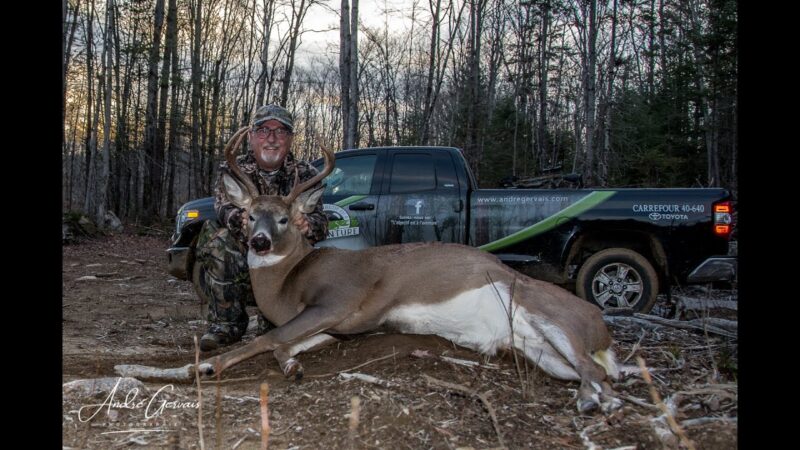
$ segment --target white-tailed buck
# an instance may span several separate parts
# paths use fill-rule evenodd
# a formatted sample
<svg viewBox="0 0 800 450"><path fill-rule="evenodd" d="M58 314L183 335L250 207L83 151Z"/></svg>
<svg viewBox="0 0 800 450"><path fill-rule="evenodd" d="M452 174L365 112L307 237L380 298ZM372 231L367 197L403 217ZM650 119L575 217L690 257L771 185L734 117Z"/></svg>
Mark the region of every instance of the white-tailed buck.
<svg viewBox="0 0 800 450"><path fill-rule="evenodd" d="M236 166L233 150L239 147L246 127L231 138L225 152L229 166L238 179L224 174L224 190L231 201L248 212L249 266L253 290L259 309L277 328L236 349L203 361L198 368L202 375L211 375L260 353L273 351L285 375L301 377L303 368L295 357L298 353L336 341L330 334L357 334L383 327L403 333L439 335L457 344L490 355L513 346L548 374L559 379L580 381L578 409L582 412L601 407L605 412L622 404L613 395L608 379L618 376L611 339L598 308L556 285L527 277L505 266L493 255L471 247L456 244L424 243L382 246L356 251L331 248L314 249L293 224L294 216L313 210L324 189L310 189L333 170L334 158L332 152L324 148L325 167L317 176L303 183L296 179L292 192L284 197L259 195L254 185ZM119 374L148 378L192 380L194 376L194 364L174 369L158 369L139 366L116 366Z"/></svg>

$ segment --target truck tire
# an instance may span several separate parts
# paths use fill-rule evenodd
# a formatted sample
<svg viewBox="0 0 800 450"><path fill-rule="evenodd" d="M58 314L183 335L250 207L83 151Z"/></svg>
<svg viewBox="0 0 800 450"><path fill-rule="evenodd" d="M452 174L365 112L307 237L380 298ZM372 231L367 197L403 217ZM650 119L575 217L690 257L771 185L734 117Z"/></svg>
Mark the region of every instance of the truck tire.
<svg viewBox="0 0 800 450"><path fill-rule="evenodd" d="M639 313L648 313L654 305L658 294L658 275L650 262L640 254L632 250L624 248L610 248L595 253L583 264L578 273L576 284L576 292L578 296L596 304L602 309L613 308L630 308Z"/></svg>
<svg viewBox="0 0 800 450"><path fill-rule="evenodd" d="M195 261L192 268L192 276L191 280L196 293L198 295L200 302L200 320L207 320L208 306L209 302L204 290L205 282L204 271L199 261Z"/></svg>

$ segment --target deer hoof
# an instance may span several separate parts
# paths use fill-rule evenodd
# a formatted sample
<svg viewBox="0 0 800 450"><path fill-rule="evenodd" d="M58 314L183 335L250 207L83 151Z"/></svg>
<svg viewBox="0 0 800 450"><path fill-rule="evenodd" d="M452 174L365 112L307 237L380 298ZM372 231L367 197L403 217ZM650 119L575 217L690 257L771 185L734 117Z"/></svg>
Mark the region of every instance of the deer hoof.
<svg viewBox="0 0 800 450"><path fill-rule="evenodd" d="M620 408L623 404L621 400L617 398L609 396L606 397L605 401L601 402L601 410L604 414L608 414Z"/></svg>
<svg viewBox="0 0 800 450"><path fill-rule="evenodd" d="M293 379L298 382L303 376L303 367L297 359L291 358L287 360L283 369L285 377L288 379Z"/></svg>
<svg viewBox="0 0 800 450"><path fill-rule="evenodd" d="M578 412L582 414L587 414L597 410L599 406L598 402L593 399L586 400L582 399L578 399Z"/></svg>
<svg viewBox="0 0 800 450"><path fill-rule="evenodd" d="M201 363L198 367L197 369L200 375L205 376L209 376L214 375L214 368L212 364L208 363Z"/></svg>

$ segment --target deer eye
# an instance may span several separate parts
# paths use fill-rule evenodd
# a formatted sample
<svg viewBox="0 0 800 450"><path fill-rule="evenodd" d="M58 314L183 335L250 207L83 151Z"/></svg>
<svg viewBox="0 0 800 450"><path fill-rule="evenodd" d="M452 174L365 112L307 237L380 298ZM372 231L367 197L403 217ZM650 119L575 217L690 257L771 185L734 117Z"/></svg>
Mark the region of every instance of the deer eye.
<svg viewBox="0 0 800 450"><path fill-rule="evenodd" d="M254 222L255 222L255 218L251 215L249 215L249 221Z"/></svg>
<svg viewBox="0 0 800 450"><path fill-rule="evenodd" d="M284 225L289 222L287 217L283 217L279 221L278 220L279 224Z"/></svg>

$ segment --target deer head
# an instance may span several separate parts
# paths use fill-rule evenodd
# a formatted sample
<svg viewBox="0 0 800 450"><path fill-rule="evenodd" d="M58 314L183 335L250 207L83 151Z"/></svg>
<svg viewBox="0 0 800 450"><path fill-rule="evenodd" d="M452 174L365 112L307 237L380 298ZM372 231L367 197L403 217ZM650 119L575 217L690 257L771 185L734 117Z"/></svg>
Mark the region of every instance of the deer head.
<svg viewBox="0 0 800 450"><path fill-rule="evenodd" d="M312 212L323 193L324 187L311 189L333 170L335 162L332 151L320 144L325 160L325 166L319 174L301 183L296 170L293 190L286 196L260 195L256 187L248 176L244 175L236 162L234 151L241 143L249 127L243 127L234 134L225 149L225 157L233 176L227 173L222 175L223 190L228 199L236 206L245 210L247 218L246 229L250 251L257 257L283 257L298 246L310 246L294 223L301 215Z"/></svg>

